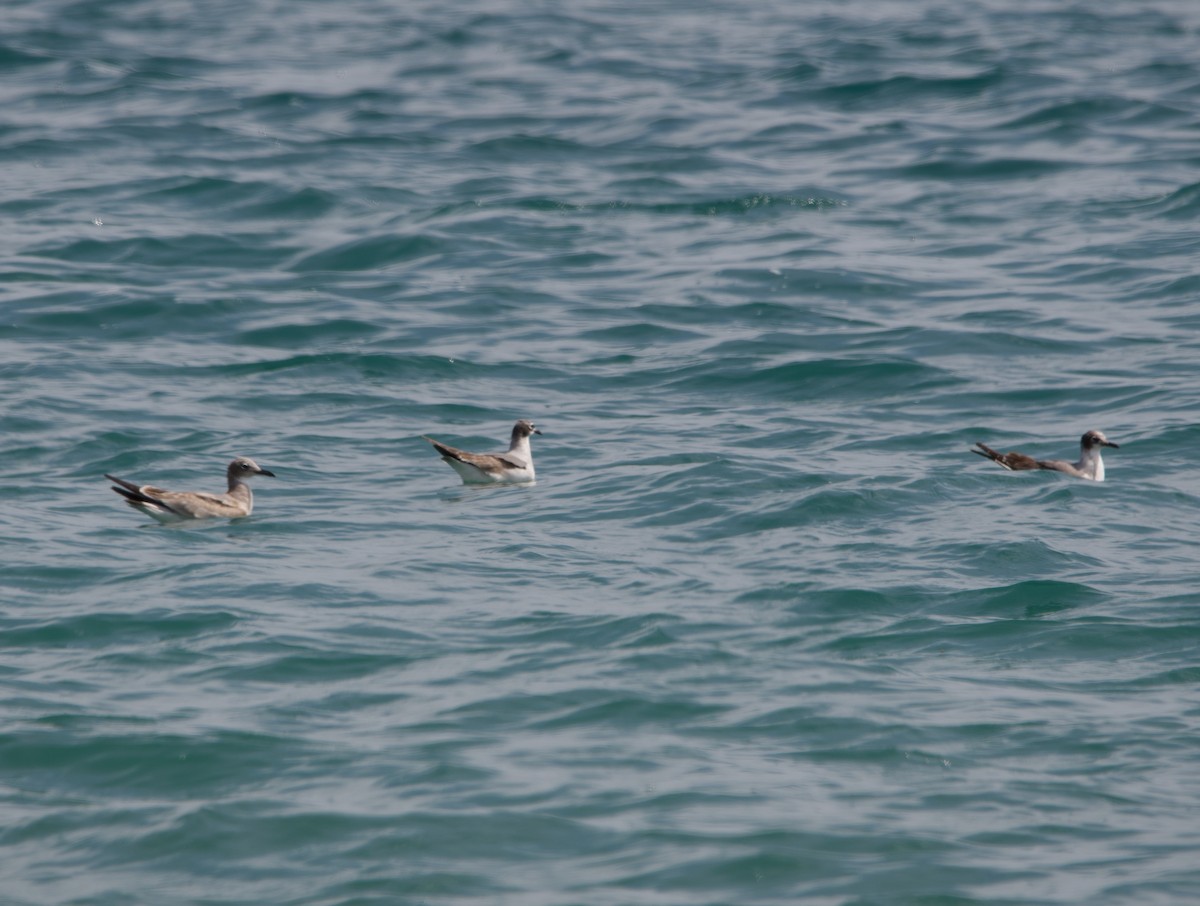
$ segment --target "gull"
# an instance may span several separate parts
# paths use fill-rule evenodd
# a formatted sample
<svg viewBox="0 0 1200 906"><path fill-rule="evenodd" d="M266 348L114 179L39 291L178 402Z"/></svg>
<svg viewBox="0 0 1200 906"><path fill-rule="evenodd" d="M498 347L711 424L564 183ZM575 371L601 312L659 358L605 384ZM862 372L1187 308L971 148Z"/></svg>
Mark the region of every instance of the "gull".
<svg viewBox="0 0 1200 906"><path fill-rule="evenodd" d="M1119 448L1118 444L1109 441L1102 431L1090 430L1081 437L1081 459L1076 463L1060 460L1038 460L1019 452L1000 453L980 442L970 451L992 460L1006 469L1014 471L1043 469L1058 471L1076 477L1099 482L1105 480L1105 468L1101 455L1101 447Z"/></svg>
<svg viewBox="0 0 1200 906"><path fill-rule="evenodd" d="M475 484L531 482L536 478L530 444L530 435L543 433L531 422L523 419L514 424L508 451L500 454L477 454L463 451L426 436L422 436L462 478L465 484Z"/></svg>
<svg viewBox="0 0 1200 906"><path fill-rule="evenodd" d="M124 497L129 505L164 523L217 517L232 518L249 516L253 508L253 495L246 480L255 475L275 477L274 473L261 468L249 457L236 457L227 467L228 491L224 494L212 494L200 492L171 492L149 485L140 486L108 474L104 476L114 483L112 490Z"/></svg>

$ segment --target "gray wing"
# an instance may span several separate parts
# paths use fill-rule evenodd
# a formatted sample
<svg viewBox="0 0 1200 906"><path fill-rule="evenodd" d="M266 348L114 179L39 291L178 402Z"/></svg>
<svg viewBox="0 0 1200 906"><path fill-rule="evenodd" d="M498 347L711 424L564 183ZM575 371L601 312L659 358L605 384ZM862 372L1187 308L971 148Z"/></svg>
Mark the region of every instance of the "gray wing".
<svg viewBox="0 0 1200 906"><path fill-rule="evenodd" d="M435 450L445 458L454 460L471 466L487 473L495 473L502 472L506 469L522 469L527 468L527 464L503 454L475 454L442 443L426 436L422 437L433 445Z"/></svg>
<svg viewBox="0 0 1200 906"><path fill-rule="evenodd" d="M995 462L1004 468L1012 471L1033 470L1048 467L1043 465L1032 457L1018 452L1001 453L978 441L975 448L970 451Z"/></svg>

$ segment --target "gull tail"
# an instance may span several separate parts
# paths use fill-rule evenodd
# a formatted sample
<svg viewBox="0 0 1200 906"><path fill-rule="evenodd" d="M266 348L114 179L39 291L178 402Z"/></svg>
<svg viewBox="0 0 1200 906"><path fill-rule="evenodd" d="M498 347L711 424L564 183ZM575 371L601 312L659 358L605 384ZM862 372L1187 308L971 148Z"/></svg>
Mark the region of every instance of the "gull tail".
<svg viewBox="0 0 1200 906"><path fill-rule="evenodd" d="M428 436L422 436L422 438L429 442L439 454L444 457L461 461L465 461L463 458L463 452L453 447L443 444Z"/></svg>
<svg viewBox="0 0 1200 906"><path fill-rule="evenodd" d="M178 516L183 515L161 500L144 494L137 485L107 474L104 476L114 483L112 490L124 497L129 505L138 508L149 506L172 513Z"/></svg>

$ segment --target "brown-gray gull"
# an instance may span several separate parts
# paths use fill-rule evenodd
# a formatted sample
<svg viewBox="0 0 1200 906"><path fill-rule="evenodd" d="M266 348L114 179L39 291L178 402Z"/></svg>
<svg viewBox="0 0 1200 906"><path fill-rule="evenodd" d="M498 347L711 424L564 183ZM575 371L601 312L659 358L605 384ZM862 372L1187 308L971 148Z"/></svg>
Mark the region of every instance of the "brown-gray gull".
<svg viewBox="0 0 1200 906"><path fill-rule="evenodd" d="M999 464L1006 469L1014 471L1043 469L1062 472L1079 478L1096 481L1105 481L1105 468L1101 454L1101 448L1108 447L1119 449L1118 444L1109 441L1102 431L1090 430L1081 437L1081 459L1076 463L1060 460L1039 460L1019 452L1001 453L979 442L971 451Z"/></svg>
<svg viewBox="0 0 1200 906"><path fill-rule="evenodd" d="M532 482L536 478L530 443L530 435L543 433L531 422L523 419L516 422L512 430L510 446L507 452L496 454L479 454L467 452L445 444L427 436L423 436L460 476L465 484L476 484Z"/></svg>
<svg viewBox="0 0 1200 906"><path fill-rule="evenodd" d="M149 485L140 486L108 474L104 476L114 483L113 490L124 497L129 505L164 523L210 518L235 518L249 516L253 508L253 496L246 479L256 475L275 477L273 473L260 467L251 458L239 457L228 464L227 471L228 491L224 494L212 494L201 492L172 492Z"/></svg>

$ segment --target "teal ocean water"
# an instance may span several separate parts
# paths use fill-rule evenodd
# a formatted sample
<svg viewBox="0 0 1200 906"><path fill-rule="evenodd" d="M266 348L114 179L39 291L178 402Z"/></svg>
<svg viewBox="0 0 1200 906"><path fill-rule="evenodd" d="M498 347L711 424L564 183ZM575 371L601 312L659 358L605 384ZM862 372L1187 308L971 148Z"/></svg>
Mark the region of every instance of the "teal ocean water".
<svg viewBox="0 0 1200 906"><path fill-rule="evenodd" d="M1200 901L1200 584L1196 448L1200 441L1200 5L1188 0L764 3L593 0L461 3L10 0L0 23L0 551L0 901L7 906L510 904L514 906L1176 904ZM170 528L127 508L102 475L219 491L225 462L241 453L268 467L250 519ZM536 485L465 488L420 435L472 449L499 449L519 417L538 422ZM1104 484L1002 470L967 451L974 442L1072 460L1093 427L1115 439Z"/></svg>

